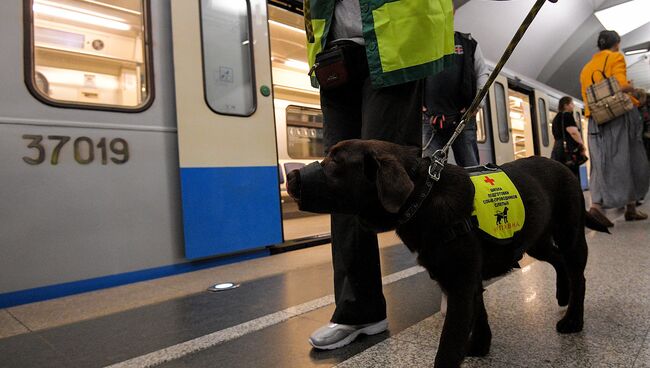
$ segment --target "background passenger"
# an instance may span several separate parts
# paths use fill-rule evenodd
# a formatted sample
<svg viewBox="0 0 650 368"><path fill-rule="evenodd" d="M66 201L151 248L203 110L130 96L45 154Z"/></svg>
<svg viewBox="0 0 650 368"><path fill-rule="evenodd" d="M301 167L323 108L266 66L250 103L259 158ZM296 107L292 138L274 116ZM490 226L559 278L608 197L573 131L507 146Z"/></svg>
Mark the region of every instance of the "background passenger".
<svg viewBox="0 0 650 368"><path fill-rule="evenodd" d="M574 107L573 99L566 95L559 100L558 113L553 120L552 125L552 132L555 142L552 152L551 158L564 164L566 160L564 142L566 139L566 149L571 152L578 147L580 154L585 155L585 147L579 130L573 116ZM580 178L579 171L579 166L569 167L576 177Z"/></svg>
<svg viewBox="0 0 650 368"><path fill-rule="evenodd" d="M440 71L444 64L442 58L453 52L453 8L451 0L435 0L412 2L390 2L391 10L387 15L373 11L382 7L383 2L364 2L361 7L359 0L304 0L304 10L310 67L314 66L317 54L339 47L343 51L348 80L344 85L328 89L321 83L320 98L324 121L324 135L326 150L341 141L351 139L376 139L421 148L421 130L422 78ZM380 333L387 329L386 304L383 294L377 235L360 225L358 217L354 215L332 214L331 221L332 255L334 271L334 290L336 307L330 323L315 331L309 339L312 346L321 349L333 349L349 344L361 333L368 335ZM423 45L413 41L425 38L429 44ZM412 11L412 4L419 4L417 14ZM383 65L392 66L393 70L385 71ZM396 34L392 31L397 27L401 31ZM381 24L382 28L375 28L375 24Z"/></svg>
<svg viewBox="0 0 650 368"><path fill-rule="evenodd" d="M649 164L646 158L642 138L643 126L638 109L633 110L604 124L599 125L590 117L588 125L591 172L590 185L592 200L590 212L603 223L613 226L603 213L602 208L613 208L626 207L625 216L626 221L647 219L647 215L636 209L636 201L642 199L648 190L650 178ZM586 90L592 83L592 74L597 84L602 78L597 71L604 69L606 77L615 76L624 92L631 92L635 89L627 79L625 58L619 51L620 37L615 31L601 31L598 40L599 52L585 65L580 75L583 100L587 101ZM588 105L585 109L585 115L590 116Z"/></svg>
<svg viewBox="0 0 650 368"><path fill-rule="evenodd" d="M442 148L451 137L464 112L471 104L478 91L483 87L489 76L489 71L486 65L479 44L468 34L454 32L455 52L452 58L454 64L440 73L426 78L425 83L422 132L423 157L429 157L437 150ZM476 133L477 129L475 115L467 123L463 131L452 145L453 152L456 163L461 167L475 166L479 164L479 156Z"/></svg>

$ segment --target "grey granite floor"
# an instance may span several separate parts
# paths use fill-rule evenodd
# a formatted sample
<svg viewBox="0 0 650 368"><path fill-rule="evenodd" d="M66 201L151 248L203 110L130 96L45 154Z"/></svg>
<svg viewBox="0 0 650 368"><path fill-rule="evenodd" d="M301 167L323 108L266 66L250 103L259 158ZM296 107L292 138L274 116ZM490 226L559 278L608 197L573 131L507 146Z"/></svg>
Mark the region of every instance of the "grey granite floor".
<svg viewBox="0 0 650 368"><path fill-rule="evenodd" d="M486 358L467 358L463 367L650 367L650 225L649 221L627 222L618 220L610 235L588 231L587 236L590 254L586 273L587 289L585 304L585 326L582 332L570 335L560 335L555 330L555 325L566 309L558 307L555 300L555 273L551 266L542 262L535 262L490 285L485 293L485 300L493 335L491 352ZM436 314L336 366L341 368L364 367L431 367L434 361L443 320L440 314Z"/></svg>

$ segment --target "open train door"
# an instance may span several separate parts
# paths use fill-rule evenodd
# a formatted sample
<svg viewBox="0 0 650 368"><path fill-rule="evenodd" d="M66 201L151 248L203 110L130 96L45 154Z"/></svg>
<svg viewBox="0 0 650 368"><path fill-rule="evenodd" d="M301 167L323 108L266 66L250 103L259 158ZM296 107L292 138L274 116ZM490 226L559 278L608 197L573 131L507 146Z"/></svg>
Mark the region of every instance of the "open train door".
<svg viewBox="0 0 650 368"><path fill-rule="evenodd" d="M492 128L493 136L495 164L501 164L514 160L513 139L511 132L511 124L509 114L509 108L507 90L508 92L508 82L506 77L502 76L498 76L490 88L489 94Z"/></svg>
<svg viewBox="0 0 650 368"><path fill-rule="evenodd" d="M274 121L266 0L172 0L171 4L180 173L186 258L192 259L242 251L282 242L282 232L276 140Z"/></svg>
<svg viewBox="0 0 650 368"><path fill-rule="evenodd" d="M534 91L536 118L538 123L536 124L537 130L537 136L539 140L539 151L541 156L550 158L554 142L554 140L549 128L549 97L538 90Z"/></svg>

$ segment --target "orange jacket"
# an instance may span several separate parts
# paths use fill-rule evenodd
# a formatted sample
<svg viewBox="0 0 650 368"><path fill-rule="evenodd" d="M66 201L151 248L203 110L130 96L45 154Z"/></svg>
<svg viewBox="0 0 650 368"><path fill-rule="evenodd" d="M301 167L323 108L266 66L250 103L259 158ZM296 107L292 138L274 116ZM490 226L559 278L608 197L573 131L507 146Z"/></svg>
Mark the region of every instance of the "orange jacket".
<svg viewBox="0 0 650 368"><path fill-rule="evenodd" d="M594 55L590 61L584 66L580 74L580 81L583 101L585 102L585 116L590 116L589 110L587 104L586 89L593 84L592 79L597 83L603 80L603 76L599 71L603 70L607 77L615 76L622 88L628 87L630 84L627 79L626 72L626 64L625 59L622 53L608 50L602 50ZM632 98L635 105L639 102Z"/></svg>

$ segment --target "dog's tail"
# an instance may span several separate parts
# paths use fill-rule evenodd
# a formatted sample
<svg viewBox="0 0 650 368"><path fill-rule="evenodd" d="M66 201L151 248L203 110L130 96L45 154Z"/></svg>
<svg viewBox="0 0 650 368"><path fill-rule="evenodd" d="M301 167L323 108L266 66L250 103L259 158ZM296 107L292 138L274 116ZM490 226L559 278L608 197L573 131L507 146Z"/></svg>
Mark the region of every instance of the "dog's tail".
<svg viewBox="0 0 650 368"><path fill-rule="evenodd" d="M607 233L611 234L608 228L597 220L594 216L587 211L585 211L585 225L587 228L601 232Z"/></svg>

